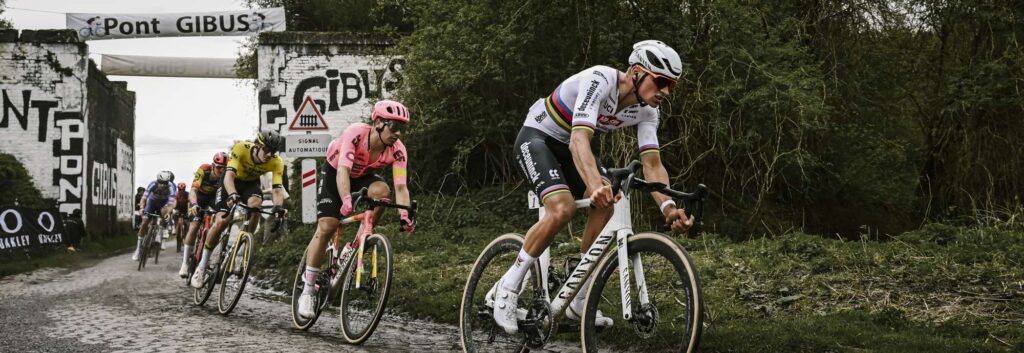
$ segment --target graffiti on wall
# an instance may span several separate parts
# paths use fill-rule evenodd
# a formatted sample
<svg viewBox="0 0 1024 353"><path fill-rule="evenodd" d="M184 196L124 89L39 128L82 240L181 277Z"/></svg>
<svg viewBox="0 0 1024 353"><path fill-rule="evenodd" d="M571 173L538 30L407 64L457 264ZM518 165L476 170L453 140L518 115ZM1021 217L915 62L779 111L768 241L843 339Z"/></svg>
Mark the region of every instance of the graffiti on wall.
<svg viewBox="0 0 1024 353"><path fill-rule="evenodd" d="M92 175L90 200L92 205L115 207L117 220L124 221L130 220L134 209L133 202L133 193L132 178L134 167L134 154L132 148L120 139L116 139L117 144L116 165L110 165L106 163L92 161Z"/></svg>
<svg viewBox="0 0 1024 353"><path fill-rule="evenodd" d="M30 89L8 89L0 89L4 114L0 118L0 129L5 135L10 148L26 150L25 145L39 143L38 148L28 148L24 153L32 153L28 160L42 166L26 165L26 168L45 196L57 198L59 211L66 214L81 208L83 183L85 126L81 111L59 111L55 109L60 105L58 99L48 99Z"/></svg>
<svg viewBox="0 0 1024 353"><path fill-rule="evenodd" d="M84 160L85 126L81 112L56 112L54 121L61 133L60 138L53 140L53 156L59 159L58 168L54 169L53 181L59 188L57 200L60 212L67 214L81 208L82 200Z"/></svg>
<svg viewBox="0 0 1024 353"><path fill-rule="evenodd" d="M306 97L310 97L326 120L332 135L336 135L351 122L363 120L369 112L369 101L389 97L402 83L401 69L405 59L397 58L381 60L377 57L359 56L343 56L341 57L326 57L320 62L312 64L307 60L301 65L288 66L289 61L274 61L281 67L273 67L268 70L281 76L277 79L266 79L261 77L261 87L258 97L260 108L260 128L272 128L283 133L287 133L288 126ZM322 68L315 70L308 70L310 65ZM283 93L275 95L275 91Z"/></svg>

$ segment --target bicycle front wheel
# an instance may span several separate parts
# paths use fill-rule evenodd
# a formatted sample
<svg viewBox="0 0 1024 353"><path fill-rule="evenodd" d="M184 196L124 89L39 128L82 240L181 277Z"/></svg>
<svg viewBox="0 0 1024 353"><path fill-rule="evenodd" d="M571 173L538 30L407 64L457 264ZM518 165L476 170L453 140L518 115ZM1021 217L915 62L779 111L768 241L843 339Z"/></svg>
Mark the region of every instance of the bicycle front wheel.
<svg viewBox="0 0 1024 353"><path fill-rule="evenodd" d="M703 313L703 306L700 282L694 263L682 246L672 238L660 233L641 233L629 237L627 252L630 259L628 275L630 294L628 298L623 298L619 269L619 258L614 250L601 259L592 275L598 276L587 292L585 308L580 329L583 349L587 352L631 350L640 352L667 351L691 353L697 351L701 337ZM616 321L613 326L605 328L599 335L612 339L599 340L595 319L598 309L606 317ZM623 302L630 303L632 316L629 321L623 322ZM638 288L640 276L646 285Z"/></svg>
<svg viewBox="0 0 1024 353"><path fill-rule="evenodd" d="M301 330L306 330L314 325L318 319L326 305L328 299L329 289L325 284L330 284L320 280L327 277L325 273L331 266L321 266L321 270L317 282L321 286L317 292L314 312L316 314L311 318L303 318L298 313L298 302L305 285L304 278L308 249L302 256L301 260L297 268L292 287L292 298L291 302L293 323L295 327ZM327 263L332 260L327 256L323 262Z"/></svg>
<svg viewBox="0 0 1024 353"><path fill-rule="evenodd" d="M218 304L219 314L226 315L231 312L236 305L242 294L246 285L252 263L251 259L252 247L252 236L247 232L241 231L235 244L226 261L222 261L222 272Z"/></svg>
<svg viewBox="0 0 1024 353"><path fill-rule="evenodd" d="M520 326L520 334L509 335L493 320L493 299L489 294L512 264L516 263L518 253L522 247L524 240L522 235L509 233L498 237L485 247L474 263L464 289L460 307L460 341L465 352L529 352L526 342L526 332L530 329ZM524 287L520 294L518 306L520 312L530 308L535 299L532 294L541 286L539 262L532 266L523 281Z"/></svg>
<svg viewBox="0 0 1024 353"><path fill-rule="evenodd" d="M344 277L341 284L340 313L342 333L346 341L351 344L361 344L373 333L381 318L388 299L393 271L392 252L391 244L386 237L380 234L374 234L366 237L364 248L362 272L358 268L359 255L355 253L350 256L342 272ZM320 290L325 292L325 287Z"/></svg>

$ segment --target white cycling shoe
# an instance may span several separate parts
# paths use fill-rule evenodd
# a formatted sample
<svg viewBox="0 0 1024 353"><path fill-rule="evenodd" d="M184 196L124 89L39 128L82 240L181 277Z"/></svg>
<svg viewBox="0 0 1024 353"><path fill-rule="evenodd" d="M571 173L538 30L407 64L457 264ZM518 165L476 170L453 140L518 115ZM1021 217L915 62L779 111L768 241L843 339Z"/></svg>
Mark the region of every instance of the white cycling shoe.
<svg viewBox="0 0 1024 353"><path fill-rule="evenodd" d="M314 299L312 295L306 294L301 294L298 300L298 315L305 319L310 319L315 317Z"/></svg>
<svg viewBox="0 0 1024 353"><path fill-rule="evenodd" d="M188 275L188 267L187 263L183 262L179 270L178 274L180 278L186 278Z"/></svg>
<svg viewBox="0 0 1024 353"><path fill-rule="evenodd" d="M595 327L611 327L614 323L612 319L608 317L604 316L601 310L597 310L594 325L595 323ZM580 316L574 308L570 305L565 312L566 317L570 320L576 321L580 321Z"/></svg>
<svg viewBox="0 0 1024 353"><path fill-rule="evenodd" d="M202 288L205 280L205 268L197 268L190 280L190 286L197 289Z"/></svg>
<svg viewBox="0 0 1024 353"><path fill-rule="evenodd" d="M140 250L137 246L137 248L134 253L132 257L132 261L138 261L140 256Z"/></svg>
<svg viewBox="0 0 1024 353"><path fill-rule="evenodd" d="M491 289L494 290L493 297L489 296L489 298L493 298L493 318L498 326L504 329L506 333L512 335L518 332L517 316L518 312L518 293L514 291L506 290L500 284ZM525 318L525 309L523 315Z"/></svg>

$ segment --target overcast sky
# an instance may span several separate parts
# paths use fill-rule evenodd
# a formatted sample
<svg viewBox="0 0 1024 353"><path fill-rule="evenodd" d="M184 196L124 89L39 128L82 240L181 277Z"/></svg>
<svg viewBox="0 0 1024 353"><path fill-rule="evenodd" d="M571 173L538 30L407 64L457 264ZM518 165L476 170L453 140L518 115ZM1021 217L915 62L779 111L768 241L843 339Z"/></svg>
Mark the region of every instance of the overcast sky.
<svg viewBox="0 0 1024 353"><path fill-rule="evenodd" d="M216 151L228 149L234 139L251 139L257 128L258 116L256 97L251 80L110 76L111 80L128 82L128 89L136 93L136 124L135 141L136 167L135 186L153 181L158 170L172 170L176 176L176 181L189 180L199 164L208 162ZM15 29L62 29L66 27L64 13L148 13L171 12L224 11L246 9L239 0L176 0L170 1L136 0L8 0L4 17L11 21ZM126 39L91 41L87 42L92 59L99 64L101 54L222 58L235 58L245 37L180 37L174 38ZM49 11L58 13L27 11L22 9Z"/></svg>

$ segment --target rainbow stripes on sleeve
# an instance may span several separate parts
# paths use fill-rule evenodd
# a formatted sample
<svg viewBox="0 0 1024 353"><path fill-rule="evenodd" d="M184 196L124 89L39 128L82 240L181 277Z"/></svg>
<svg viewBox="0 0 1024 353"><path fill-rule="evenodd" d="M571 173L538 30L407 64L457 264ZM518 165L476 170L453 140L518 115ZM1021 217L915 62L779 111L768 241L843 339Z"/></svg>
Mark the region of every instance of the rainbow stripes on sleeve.
<svg viewBox="0 0 1024 353"><path fill-rule="evenodd" d="M640 146L640 155L643 155L649 153L660 153L660 149L658 145L656 144L646 144L648 145L644 145Z"/></svg>

